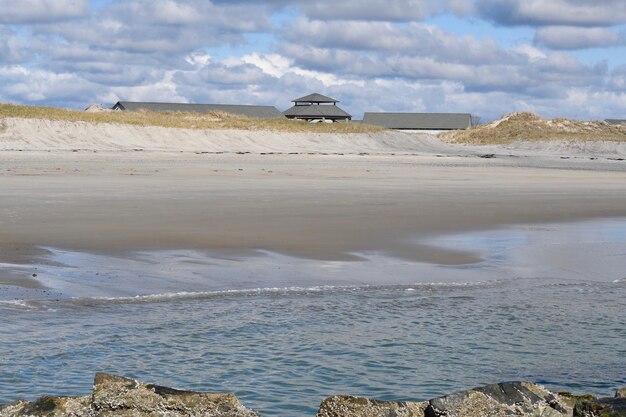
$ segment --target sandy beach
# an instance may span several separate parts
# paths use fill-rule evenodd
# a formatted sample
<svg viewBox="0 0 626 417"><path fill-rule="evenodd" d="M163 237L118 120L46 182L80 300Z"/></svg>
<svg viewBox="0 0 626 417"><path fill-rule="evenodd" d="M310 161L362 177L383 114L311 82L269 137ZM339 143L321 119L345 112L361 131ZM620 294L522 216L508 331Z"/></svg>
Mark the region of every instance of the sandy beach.
<svg viewBox="0 0 626 417"><path fill-rule="evenodd" d="M303 258L326 260L358 260L358 253L373 251L402 259L448 265L466 264L481 261L477 252L437 248L417 241L441 234L493 229L505 225L531 224L626 216L626 164L620 144L584 143L519 144L485 147L444 144L432 135L388 131L366 134L328 134L174 129L40 120L5 119L0 137L0 223L0 262L4 263L2 284L37 287L37 281L18 265L44 261L45 247L105 253L155 249L189 249L246 252L262 250Z"/></svg>
<svg viewBox="0 0 626 417"><path fill-rule="evenodd" d="M250 152L234 151L243 144L223 149L189 139L180 143L182 151L174 152L153 141L154 132L139 140L134 126L132 148L119 145L116 151L104 146L99 136L87 147L88 131L81 125L83 136L56 134L67 143L36 138L32 130L5 129L4 137L14 141L0 153L0 209L2 226L0 262L11 264L28 263L43 252L42 247L113 253L127 250L180 248L185 249L247 251L260 249L309 259L336 260L359 259L354 253L376 251L404 259L450 265L470 263L481 259L476 253L441 249L415 243L418 239L439 234L491 229L508 224L531 224L626 216L626 164L616 155L588 155L575 148L543 151L505 148L493 155L483 155L481 147L463 147L438 144L436 138L420 135L384 133L384 142L374 152L371 146L360 152L359 137L334 138L334 153L319 152L326 138L318 135L311 146L311 138L277 139L278 146L265 146L276 134L259 132L247 133ZM15 270L1 279L6 285L18 282ZM51 134L43 129L39 134L49 138ZM220 144L225 134L216 132Z"/></svg>
<svg viewBox="0 0 626 417"><path fill-rule="evenodd" d="M423 399L483 383L524 378L545 381L555 390L571 389L571 380L585 391L606 392L623 384L623 304L626 279L626 164L621 147L598 143L516 143L503 146L446 145L430 135L389 132L352 135L150 129L128 127L23 121L7 123L0 135L0 306L4 318L1 366L7 376L0 379L1 403L45 394L84 395L91 390L94 369L139 376L167 385L208 391L229 390L266 415L313 415L323 396L342 392L392 400Z"/></svg>

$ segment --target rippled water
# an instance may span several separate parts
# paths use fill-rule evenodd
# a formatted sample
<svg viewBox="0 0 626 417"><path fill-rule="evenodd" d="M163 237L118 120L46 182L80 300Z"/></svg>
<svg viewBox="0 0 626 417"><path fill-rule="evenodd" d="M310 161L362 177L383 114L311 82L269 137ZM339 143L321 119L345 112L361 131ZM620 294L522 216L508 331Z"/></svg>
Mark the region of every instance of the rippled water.
<svg viewBox="0 0 626 417"><path fill-rule="evenodd" d="M429 283L429 276L413 277L414 284L367 284L333 285L265 290L233 289L160 295L62 298L36 301L12 301L0 303L0 403L47 394L89 394L95 371L105 371L182 389L235 392L245 404L266 416L313 416L324 396L345 393L387 400L422 400L474 386L507 380L532 380L552 388L609 395L613 389L626 385L626 272L616 271L625 278L606 280L572 274L571 278L535 276L528 269L516 269L517 276L503 274L502 279ZM497 277L497 262L523 264L524 256L493 252L484 264L469 269ZM610 259L626 257L626 239L621 235L611 241ZM489 240L498 247L521 245L519 239Z"/></svg>
<svg viewBox="0 0 626 417"><path fill-rule="evenodd" d="M419 400L482 384L514 379L531 379L555 388L606 394L626 382L626 334L624 323L626 283L559 283L510 281L471 285L437 285L376 287L218 295L158 302L112 303L91 301L47 302L44 310L4 310L0 364L0 402L45 394L88 394L95 371L107 371L165 385L204 391L234 391L246 404L266 415L312 416L324 396L340 393L357 394L389 400Z"/></svg>

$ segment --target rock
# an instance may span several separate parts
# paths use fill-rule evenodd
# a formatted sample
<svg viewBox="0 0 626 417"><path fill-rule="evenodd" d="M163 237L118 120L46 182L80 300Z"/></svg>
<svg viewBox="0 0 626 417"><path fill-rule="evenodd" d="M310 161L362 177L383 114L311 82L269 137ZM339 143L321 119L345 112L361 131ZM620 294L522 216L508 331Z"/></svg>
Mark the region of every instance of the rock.
<svg viewBox="0 0 626 417"><path fill-rule="evenodd" d="M257 413L244 407L234 394L218 394L183 391L139 382L135 380L107 374L100 373L95 376L93 394L85 397L64 397L44 396L33 402L19 401L0 407L0 417L18 417L22 416L45 417L154 417L160 416L177 417L260 417Z"/></svg>
<svg viewBox="0 0 626 417"><path fill-rule="evenodd" d="M615 398L626 398L626 387L624 387L622 388L617 390L615 394Z"/></svg>
<svg viewBox="0 0 626 417"><path fill-rule="evenodd" d="M392 402L373 400L361 397L343 396L331 396L322 401L316 417L422 417L429 402Z"/></svg>
<svg viewBox="0 0 626 417"><path fill-rule="evenodd" d="M488 417L521 416L546 417L560 417L571 416L572 408L568 401L557 394L553 394L538 385L526 382L507 382L505 383L495 384L460 392L430 400L425 412L425 417Z"/></svg>
<svg viewBox="0 0 626 417"><path fill-rule="evenodd" d="M574 407L573 416L576 417L626 417L626 397L617 397L613 398L602 398L590 401L584 401L580 402Z"/></svg>
<svg viewBox="0 0 626 417"><path fill-rule="evenodd" d="M90 397L66 397L44 396L32 402L18 401L0 408L0 416L4 417L21 416L52 417L72 417L93 416L90 412L89 405Z"/></svg>

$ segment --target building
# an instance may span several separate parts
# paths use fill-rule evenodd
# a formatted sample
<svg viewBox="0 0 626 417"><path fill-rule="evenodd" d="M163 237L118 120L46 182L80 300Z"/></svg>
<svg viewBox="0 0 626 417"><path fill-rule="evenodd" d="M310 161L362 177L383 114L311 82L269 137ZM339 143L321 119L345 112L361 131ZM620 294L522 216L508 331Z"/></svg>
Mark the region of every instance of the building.
<svg viewBox="0 0 626 417"><path fill-rule="evenodd" d="M626 119L606 119L605 122L609 124L618 125L626 125Z"/></svg>
<svg viewBox="0 0 626 417"><path fill-rule="evenodd" d="M467 113L398 113L376 112L366 112L364 115L363 123L381 126L387 128L401 130L424 130L433 131L454 130L467 129L473 126L471 114Z"/></svg>
<svg viewBox="0 0 626 417"><path fill-rule="evenodd" d="M239 105L207 104L169 103L143 102L118 101L112 108L113 110L126 111L137 111L166 112L186 112L197 113L220 112L236 115L239 115L255 119L264 119L281 118L285 117L273 106Z"/></svg>
<svg viewBox="0 0 626 417"><path fill-rule="evenodd" d="M352 116L337 106L338 100L333 99L317 93L315 93L293 100L294 105L282 114L289 119L304 120L311 122L334 122L351 120Z"/></svg>

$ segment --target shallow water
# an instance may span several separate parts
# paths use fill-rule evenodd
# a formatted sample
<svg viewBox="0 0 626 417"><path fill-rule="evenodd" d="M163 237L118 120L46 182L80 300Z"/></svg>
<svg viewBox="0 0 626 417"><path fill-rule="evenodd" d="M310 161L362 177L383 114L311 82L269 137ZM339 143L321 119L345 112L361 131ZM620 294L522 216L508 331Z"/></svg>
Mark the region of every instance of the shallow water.
<svg viewBox="0 0 626 417"><path fill-rule="evenodd" d="M246 405L267 416L313 416L321 400L328 395L345 393L389 400L423 400L457 390L505 380L532 380L550 388L609 395L614 388L626 385L626 226L626 222L616 221L524 227L431 239L429 243L478 251L486 261L463 267L439 267L394 260L370 253L370 261L345 263L298 260L273 254L245 257L219 256L177 251L112 258L99 255L54 251L55 261L63 260L69 266L52 268L41 277L60 291L58 296L42 300L6 300L0 303L0 403L47 394L89 394L95 372L102 371L134 377L148 382L194 390L235 392Z"/></svg>

